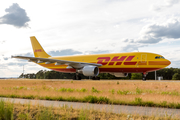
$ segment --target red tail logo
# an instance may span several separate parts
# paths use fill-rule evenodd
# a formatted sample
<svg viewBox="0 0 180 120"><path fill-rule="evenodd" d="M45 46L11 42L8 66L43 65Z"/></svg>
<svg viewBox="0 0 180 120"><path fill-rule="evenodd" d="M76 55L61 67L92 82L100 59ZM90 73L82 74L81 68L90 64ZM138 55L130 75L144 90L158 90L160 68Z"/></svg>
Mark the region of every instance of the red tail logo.
<svg viewBox="0 0 180 120"><path fill-rule="evenodd" d="M41 49L37 49L33 52L43 52L43 50Z"/></svg>
<svg viewBox="0 0 180 120"><path fill-rule="evenodd" d="M124 65L134 65L138 62L131 62L131 60L136 56L128 56L130 57L124 56L119 57L121 56L116 56L111 59L110 57L99 57L97 58L98 62L97 61L98 64L107 65L107 64L110 65L114 65L115 61L116 63L116 65L121 65L125 59Z"/></svg>

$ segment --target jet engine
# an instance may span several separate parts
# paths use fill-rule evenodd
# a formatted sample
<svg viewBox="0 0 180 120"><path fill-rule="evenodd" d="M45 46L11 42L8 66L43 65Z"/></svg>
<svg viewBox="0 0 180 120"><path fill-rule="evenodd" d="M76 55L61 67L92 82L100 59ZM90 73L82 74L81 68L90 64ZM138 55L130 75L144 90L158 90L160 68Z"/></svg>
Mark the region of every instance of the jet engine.
<svg viewBox="0 0 180 120"><path fill-rule="evenodd" d="M97 76L99 73L99 68L95 66L85 66L81 69L77 71L85 76Z"/></svg>
<svg viewBox="0 0 180 120"><path fill-rule="evenodd" d="M117 77L127 77L128 75L128 73L109 73L116 76Z"/></svg>

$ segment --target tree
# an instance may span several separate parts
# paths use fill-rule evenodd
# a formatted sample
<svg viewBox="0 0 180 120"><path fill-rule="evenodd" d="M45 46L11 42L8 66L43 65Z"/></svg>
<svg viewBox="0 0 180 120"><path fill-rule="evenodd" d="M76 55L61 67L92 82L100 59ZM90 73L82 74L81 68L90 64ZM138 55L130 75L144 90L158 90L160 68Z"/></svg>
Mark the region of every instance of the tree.
<svg viewBox="0 0 180 120"><path fill-rule="evenodd" d="M142 79L142 73L132 73L131 75L131 79Z"/></svg>
<svg viewBox="0 0 180 120"><path fill-rule="evenodd" d="M44 75L46 79L72 79L75 74L76 73L65 73L54 71L46 71L46 72L42 70L41 70L35 74L24 74L24 76L25 78L36 79L34 78L39 79L44 79ZM163 79L166 80L180 80L180 76L179 78L180 73L180 69L178 68L165 68L157 71L157 76L163 76ZM142 79L142 73L132 73L132 77L130 73L129 73L127 77L117 77L111 74L107 73L101 73L97 76L100 77L102 79ZM155 79L155 73L153 72L149 72L146 79L153 80ZM80 75L82 79L89 79L89 76L85 76L82 74L78 74ZM23 74L22 74L18 77L21 78L23 77Z"/></svg>
<svg viewBox="0 0 180 120"><path fill-rule="evenodd" d="M23 72L19 77L19 78L23 78Z"/></svg>
<svg viewBox="0 0 180 120"><path fill-rule="evenodd" d="M37 72L36 75L36 79L44 79L44 72L45 71L41 70Z"/></svg>
<svg viewBox="0 0 180 120"><path fill-rule="evenodd" d="M179 73L175 73L172 78L172 80L180 80L180 74Z"/></svg>

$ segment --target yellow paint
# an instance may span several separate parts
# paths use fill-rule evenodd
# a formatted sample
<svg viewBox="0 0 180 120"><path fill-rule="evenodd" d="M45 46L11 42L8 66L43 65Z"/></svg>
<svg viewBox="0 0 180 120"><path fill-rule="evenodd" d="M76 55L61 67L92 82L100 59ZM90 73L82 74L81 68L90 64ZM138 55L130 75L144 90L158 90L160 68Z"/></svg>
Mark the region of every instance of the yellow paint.
<svg viewBox="0 0 180 120"><path fill-rule="evenodd" d="M47 54L37 40L33 35L31 38L30 36L32 46L33 48L34 56L37 57L46 58L51 57L51 56Z"/></svg>

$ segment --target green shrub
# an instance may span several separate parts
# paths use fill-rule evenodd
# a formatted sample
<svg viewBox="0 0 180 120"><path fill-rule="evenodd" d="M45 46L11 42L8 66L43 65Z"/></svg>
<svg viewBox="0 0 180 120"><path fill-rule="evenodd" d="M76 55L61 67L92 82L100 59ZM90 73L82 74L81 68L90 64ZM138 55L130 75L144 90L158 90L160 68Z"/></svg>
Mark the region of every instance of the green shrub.
<svg viewBox="0 0 180 120"><path fill-rule="evenodd" d="M68 90L66 88L62 88L57 91L65 92Z"/></svg>
<svg viewBox="0 0 180 120"><path fill-rule="evenodd" d="M148 102L143 102L145 103L144 106L152 107L155 106L154 102L150 101L146 101Z"/></svg>
<svg viewBox="0 0 180 120"><path fill-rule="evenodd" d="M84 102L95 103L97 103L98 99L96 96L88 95L90 96L84 97Z"/></svg>
<svg viewBox="0 0 180 120"><path fill-rule="evenodd" d="M75 91L75 89L67 88L61 88L56 91L65 92L71 92Z"/></svg>
<svg viewBox="0 0 180 120"><path fill-rule="evenodd" d="M108 91L111 92L113 95L115 92L115 90L113 89Z"/></svg>
<svg viewBox="0 0 180 120"><path fill-rule="evenodd" d="M132 73L131 76L132 74L131 79L142 79L142 74L140 73Z"/></svg>
<svg viewBox="0 0 180 120"><path fill-rule="evenodd" d="M135 102L138 104L141 104L142 102L142 98L135 98Z"/></svg>
<svg viewBox="0 0 180 120"><path fill-rule="evenodd" d="M128 91L122 91L118 90L117 93L118 94L122 95L126 95L130 92Z"/></svg>
<svg viewBox="0 0 180 120"><path fill-rule="evenodd" d="M78 90L80 89L76 89L76 91L81 92L87 92L87 89L83 88L82 89Z"/></svg>
<svg viewBox="0 0 180 120"><path fill-rule="evenodd" d="M98 99L98 103L106 103L106 104L110 102L110 100L106 97L99 97Z"/></svg>
<svg viewBox="0 0 180 120"><path fill-rule="evenodd" d="M99 91L93 87L92 87L91 91L94 92L99 93L101 91Z"/></svg>
<svg viewBox="0 0 180 120"><path fill-rule="evenodd" d="M137 87L136 90L136 94L141 94L142 92L142 90Z"/></svg>
<svg viewBox="0 0 180 120"><path fill-rule="evenodd" d="M18 88L20 89L19 90L23 89L27 90L27 87L22 86Z"/></svg>
<svg viewBox="0 0 180 120"><path fill-rule="evenodd" d="M68 88L67 91L69 92L73 92L74 90L75 89Z"/></svg>
<svg viewBox="0 0 180 120"><path fill-rule="evenodd" d="M172 80L180 80L180 74L179 73L175 73L172 78Z"/></svg>
<svg viewBox="0 0 180 120"><path fill-rule="evenodd" d="M167 101L164 101L160 103L161 107L163 107L167 106Z"/></svg>
<svg viewBox="0 0 180 120"><path fill-rule="evenodd" d="M177 91L170 92L166 91L161 92L162 95L174 95L178 96L179 94L179 92Z"/></svg>
<svg viewBox="0 0 180 120"><path fill-rule="evenodd" d="M119 85L119 81L117 81L117 85Z"/></svg>
<svg viewBox="0 0 180 120"><path fill-rule="evenodd" d="M106 97L98 97L90 95L85 97L84 97L83 101L85 102L94 103L108 103L111 101Z"/></svg>

